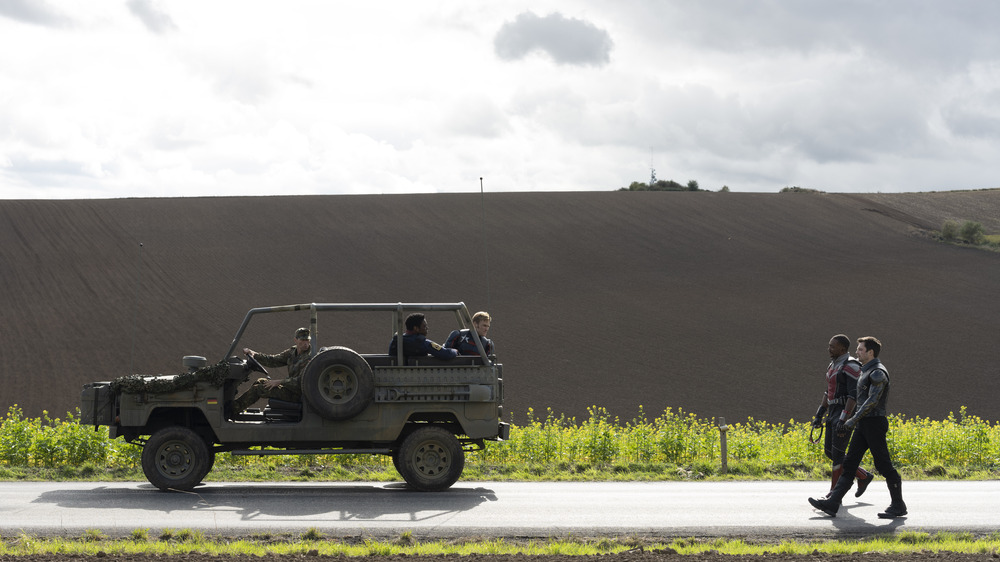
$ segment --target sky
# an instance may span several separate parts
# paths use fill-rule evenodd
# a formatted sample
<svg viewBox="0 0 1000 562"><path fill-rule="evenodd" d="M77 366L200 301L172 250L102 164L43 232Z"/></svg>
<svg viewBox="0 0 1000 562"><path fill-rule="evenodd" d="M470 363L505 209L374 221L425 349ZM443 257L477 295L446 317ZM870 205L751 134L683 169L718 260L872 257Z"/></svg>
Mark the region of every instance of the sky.
<svg viewBox="0 0 1000 562"><path fill-rule="evenodd" d="M610 191L652 178L697 183L703 189L769 193L793 185L830 192L905 192L1000 188L1000 3L989 0L907 0L863 1L778 0L382 1L286 0L0 0L0 199L43 199L318 194L543 191Z"/></svg>

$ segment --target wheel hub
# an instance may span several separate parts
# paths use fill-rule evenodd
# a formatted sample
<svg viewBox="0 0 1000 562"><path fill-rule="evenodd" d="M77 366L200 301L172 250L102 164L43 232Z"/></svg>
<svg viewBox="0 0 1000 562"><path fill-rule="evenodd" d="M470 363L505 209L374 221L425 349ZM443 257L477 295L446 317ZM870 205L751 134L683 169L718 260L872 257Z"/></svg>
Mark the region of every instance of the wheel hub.
<svg viewBox="0 0 1000 562"><path fill-rule="evenodd" d="M321 378L320 384L324 397L329 401L335 403L341 403L347 401L356 393L357 387L355 375L351 370L339 365L326 369Z"/></svg>
<svg viewBox="0 0 1000 562"><path fill-rule="evenodd" d="M448 460L442 447L438 445L429 444L418 449L416 456L416 466L419 471L427 475L434 475L446 469L448 464Z"/></svg>
<svg viewBox="0 0 1000 562"><path fill-rule="evenodd" d="M186 472L191 467L191 452L182 446L182 444L175 443L165 445L160 456L161 461L159 465L162 472L171 475L177 475Z"/></svg>

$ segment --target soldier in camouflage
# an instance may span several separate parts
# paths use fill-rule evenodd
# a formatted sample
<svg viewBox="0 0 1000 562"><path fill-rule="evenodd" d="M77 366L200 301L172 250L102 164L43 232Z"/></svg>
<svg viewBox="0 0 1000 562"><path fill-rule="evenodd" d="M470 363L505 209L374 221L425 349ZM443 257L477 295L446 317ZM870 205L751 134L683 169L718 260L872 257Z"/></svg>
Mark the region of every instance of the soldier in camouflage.
<svg viewBox="0 0 1000 562"><path fill-rule="evenodd" d="M295 333L292 347L280 353L271 355L259 353L249 348L243 349L244 353L254 358L264 367L273 368L288 366L288 379L279 379L259 378L248 390L229 404L228 410L232 415L241 412L262 398L266 397L293 402L298 402L301 398L301 377L310 358L310 331L306 328L299 328Z"/></svg>

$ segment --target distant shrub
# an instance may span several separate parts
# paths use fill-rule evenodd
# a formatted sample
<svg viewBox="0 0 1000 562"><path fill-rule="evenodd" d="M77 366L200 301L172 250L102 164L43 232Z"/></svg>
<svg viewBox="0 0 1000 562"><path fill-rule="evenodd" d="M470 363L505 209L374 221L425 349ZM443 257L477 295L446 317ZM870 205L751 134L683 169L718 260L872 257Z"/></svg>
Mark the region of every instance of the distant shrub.
<svg viewBox="0 0 1000 562"><path fill-rule="evenodd" d="M951 242L962 242L974 245L982 245L987 243L988 239L985 233L983 225L978 222L967 220L960 224L958 221L949 219L943 223L941 231L941 238L946 241Z"/></svg>
<svg viewBox="0 0 1000 562"><path fill-rule="evenodd" d="M946 220L942 226L941 233L942 238L946 241L953 241L958 238L959 226L959 222L952 220Z"/></svg>
<svg viewBox="0 0 1000 562"><path fill-rule="evenodd" d="M821 191L815 189L799 187L800 186L793 186L789 187L784 187L779 193L821 193Z"/></svg>
<svg viewBox="0 0 1000 562"><path fill-rule="evenodd" d="M686 187L672 180L658 180L651 184L635 181L631 183L629 187L622 187L618 191L700 191L697 180L690 180Z"/></svg>
<svg viewBox="0 0 1000 562"><path fill-rule="evenodd" d="M979 245L985 243L985 234L982 224L974 221L965 221L962 226L960 232L962 239L971 244Z"/></svg>

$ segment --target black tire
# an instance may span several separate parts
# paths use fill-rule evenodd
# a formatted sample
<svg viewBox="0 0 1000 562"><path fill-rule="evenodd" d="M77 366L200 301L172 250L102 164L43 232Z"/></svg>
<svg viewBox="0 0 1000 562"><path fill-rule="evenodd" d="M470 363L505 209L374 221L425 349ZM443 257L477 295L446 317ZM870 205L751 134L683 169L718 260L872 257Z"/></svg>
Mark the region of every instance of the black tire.
<svg viewBox="0 0 1000 562"><path fill-rule="evenodd" d="M395 463L407 484L418 491L439 491L447 489L458 480L464 470L464 452L456 436L446 429L435 426L426 426L418 429L405 438L397 453L398 457Z"/></svg>
<svg viewBox="0 0 1000 562"><path fill-rule="evenodd" d="M211 468L212 464L208 447L205 441L193 431L184 427L175 426L162 429L154 433L144 445L141 456L142 470L151 484L164 491L172 490L189 491L198 485Z"/></svg>
<svg viewBox="0 0 1000 562"><path fill-rule="evenodd" d="M205 477L213 469L216 458L216 453L214 449L211 445L206 444L208 453L206 465L203 473L199 479L199 483L203 482Z"/></svg>
<svg viewBox="0 0 1000 562"><path fill-rule="evenodd" d="M346 420L358 415L367 408L374 398L374 377L370 366L361 356L352 350L342 347L332 347L324 350L311 360L303 377L302 394L307 403L323 418L333 420Z"/></svg>
<svg viewBox="0 0 1000 562"><path fill-rule="evenodd" d="M391 456L394 467L401 476L403 473L400 462L400 450L398 449L392 452L394 453Z"/></svg>

